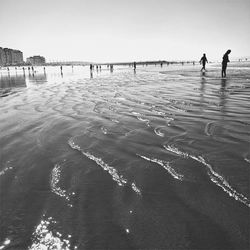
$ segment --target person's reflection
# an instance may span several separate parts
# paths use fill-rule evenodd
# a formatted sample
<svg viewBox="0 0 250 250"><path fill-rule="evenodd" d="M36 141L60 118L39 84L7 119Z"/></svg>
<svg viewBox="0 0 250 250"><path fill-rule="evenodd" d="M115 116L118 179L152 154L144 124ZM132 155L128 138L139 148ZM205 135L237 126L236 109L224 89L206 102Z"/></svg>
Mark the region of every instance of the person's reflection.
<svg viewBox="0 0 250 250"><path fill-rule="evenodd" d="M61 78L63 78L63 71L61 71Z"/></svg>
<svg viewBox="0 0 250 250"><path fill-rule="evenodd" d="M227 99L226 101L227 95L226 87L227 81L227 79L225 78L223 79L221 79L220 97L219 106L221 110L221 112L223 115L223 117L226 113L226 105Z"/></svg>
<svg viewBox="0 0 250 250"><path fill-rule="evenodd" d="M47 81L47 77L46 72L41 72L39 73L34 74L34 73L28 75L28 77L29 83L40 84L46 83Z"/></svg>
<svg viewBox="0 0 250 250"><path fill-rule="evenodd" d="M93 73L91 69L90 74L90 79L94 78L93 77Z"/></svg>
<svg viewBox="0 0 250 250"><path fill-rule="evenodd" d="M205 100L204 101L205 91L205 87L206 83L205 72L202 72L201 75L202 75L201 79L200 90L200 111L203 112Z"/></svg>

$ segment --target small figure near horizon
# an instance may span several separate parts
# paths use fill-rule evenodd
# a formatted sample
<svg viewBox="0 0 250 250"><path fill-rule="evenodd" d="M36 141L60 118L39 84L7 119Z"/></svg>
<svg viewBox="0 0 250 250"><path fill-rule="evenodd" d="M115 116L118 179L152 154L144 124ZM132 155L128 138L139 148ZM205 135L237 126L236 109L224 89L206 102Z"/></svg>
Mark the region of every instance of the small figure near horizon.
<svg viewBox="0 0 250 250"><path fill-rule="evenodd" d="M62 73L62 69L63 69L61 64L60 69Z"/></svg>
<svg viewBox="0 0 250 250"><path fill-rule="evenodd" d="M110 71L112 74L113 70L113 64L111 64L110 67Z"/></svg>
<svg viewBox="0 0 250 250"><path fill-rule="evenodd" d="M93 65L91 63L90 65L90 71L94 70L93 69Z"/></svg>
<svg viewBox="0 0 250 250"><path fill-rule="evenodd" d="M133 63L134 70L136 70L136 62Z"/></svg>
<svg viewBox="0 0 250 250"><path fill-rule="evenodd" d="M206 54L204 53L202 58L200 60L200 65L202 62L202 66L201 71L203 71L204 70L205 72L205 67L207 62L208 64L208 61L206 57Z"/></svg>
<svg viewBox="0 0 250 250"><path fill-rule="evenodd" d="M226 73L227 63L230 62L228 56L231 52L230 48L229 50L226 50L228 51L224 54L222 64L222 77L226 77Z"/></svg>

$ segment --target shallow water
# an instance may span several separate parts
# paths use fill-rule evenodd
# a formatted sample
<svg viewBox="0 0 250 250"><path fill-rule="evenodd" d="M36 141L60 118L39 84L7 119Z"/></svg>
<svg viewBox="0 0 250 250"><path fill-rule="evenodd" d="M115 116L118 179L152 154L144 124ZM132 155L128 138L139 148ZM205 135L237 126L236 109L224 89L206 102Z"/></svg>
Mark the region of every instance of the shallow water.
<svg viewBox="0 0 250 250"><path fill-rule="evenodd" d="M11 69L9 73L2 69L0 74L0 195L1 199L0 214L0 249L182 249L249 249L250 173L250 69L249 64L233 64L228 68L227 79L220 79L220 66L210 65L206 74L201 74L199 66L154 66L146 67L138 66L135 73L130 67L115 67L113 74L104 65L102 71L90 73L87 66L63 67L63 75L58 67L47 67L46 72L38 66L33 73L26 71Z"/></svg>

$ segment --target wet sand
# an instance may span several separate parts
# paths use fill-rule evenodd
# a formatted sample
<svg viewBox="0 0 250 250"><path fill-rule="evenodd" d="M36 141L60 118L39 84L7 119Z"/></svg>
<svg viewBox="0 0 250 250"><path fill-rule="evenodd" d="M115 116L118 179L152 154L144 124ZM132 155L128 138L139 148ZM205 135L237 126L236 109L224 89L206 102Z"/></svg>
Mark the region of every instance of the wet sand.
<svg viewBox="0 0 250 250"><path fill-rule="evenodd" d="M106 69L90 74L88 67L64 67L62 76L59 68L48 67L45 74L42 68L37 67L35 74L23 74L21 70L9 74L2 72L0 76L0 149L0 203L0 249L186 249L249 249L249 230L250 192L249 187L250 165L250 118L249 107L250 85L250 68L248 64L244 65L233 64L227 70L228 77L224 79L220 78L220 65L209 65L206 74L201 74L199 66L138 66L136 72L127 67L114 67L113 73Z"/></svg>

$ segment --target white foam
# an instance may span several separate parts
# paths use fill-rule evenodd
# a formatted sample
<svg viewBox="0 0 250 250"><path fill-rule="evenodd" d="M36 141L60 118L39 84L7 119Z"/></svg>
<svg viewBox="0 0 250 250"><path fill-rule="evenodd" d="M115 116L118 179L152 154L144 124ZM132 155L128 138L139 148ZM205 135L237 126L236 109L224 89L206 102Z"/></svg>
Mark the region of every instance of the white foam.
<svg viewBox="0 0 250 250"><path fill-rule="evenodd" d="M172 175L175 179L182 180L184 179L184 176L180 174L179 174L171 167L169 162L167 162L154 158L148 158L148 157L137 154L139 156L144 159L148 161L153 162L161 166L166 170L168 171L168 173Z"/></svg>
<svg viewBox="0 0 250 250"><path fill-rule="evenodd" d="M141 192L138 188L135 183L132 183L131 186L134 191L139 195L141 195Z"/></svg>
<svg viewBox="0 0 250 250"><path fill-rule="evenodd" d="M249 163L250 163L250 159L249 159L245 157L244 160Z"/></svg>
<svg viewBox="0 0 250 250"><path fill-rule="evenodd" d="M229 194L229 196L234 198L236 200L241 202L247 206L250 207L250 202L247 197L233 189L223 176L222 176L216 172L210 164L206 162L204 158L201 156L197 156L199 157L181 151L177 148L172 146L165 146L164 144L164 148L167 150L177 154L178 155L185 158L190 158L203 164L206 168L211 181L217 185L218 186L222 188L222 190Z"/></svg>
<svg viewBox="0 0 250 250"><path fill-rule="evenodd" d="M164 137L166 135L164 133L160 131L160 128L162 127L159 127L154 129L155 134L161 137Z"/></svg>
<svg viewBox="0 0 250 250"><path fill-rule="evenodd" d="M188 158L189 156L189 154L181 151L177 148L173 146L167 145L169 146L164 145L164 148L169 151L185 158Z"/></svg>
<svg viewBox="0 0 250 250"><path fill-rule="evenodd" d="M7 238L6 238L2 245L0 246L0 250L1 250L8 246L11 242L11 240Z"/></svg>
<svg viewBox="0 0 250 250"><path fill-rule="evenodd" d="M124 186L129 182L121 175L119 175L117 170L111 166L110 166L106 163L100 158L96 157L90 153L82 150L81 149L78 145L77 146L71 138L68 143L69 143L70 147L79 151L80 151L83 155L92 160L103 169L109 173L112 177L113 180L118 183L119 186ZM137 194L141 195L141 191L136 186L134 182L133 184L132 182L131 187Z"/></svg>
<svg viewBox="0 0 250 250"><path fill-rule="evenodd" d="M14 168L12 166L8 166L6 167L2 170L0 172L0 176L4 175L7 171L11 170ZM8 161L7 163L9 163Z"/></svg>
<svg viewBox="0 0 250 250"><path fill-rule="evenodd" d="M63 190L60 186L59 188L58 184L60 180L61 174L61 166L58 164L56 164L53 169L51 175L51 180L50 184L52 192L59 196L63 198L67 201L68 206L72 207L72 204L70 204L70 196L71 195L67 194L66 190Z"/></svg>
<svg viewBox="0 0 250 250"><path fill-rule="evenodd" d="M36 228L33 234L33 237L32 244L29 248L29 250L44 250L48 249L59 250L69 250L72 248L68 239L64 239L62 238L62 234L58 232L55 232L55 229L51 230L48 228L56 224L56 221L53 220L52 217L50 217L46 219L42 219L38 226ZM68 238L70 238L69 236L68 234Z"/></svg>
<svg viewBox="0 0 250 250"><path fill-rule="evenodd" d="M108 132L106 128L105 127L101 127L101 129L104 135L105 133L105 136Z"/></svg>

